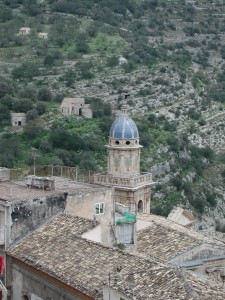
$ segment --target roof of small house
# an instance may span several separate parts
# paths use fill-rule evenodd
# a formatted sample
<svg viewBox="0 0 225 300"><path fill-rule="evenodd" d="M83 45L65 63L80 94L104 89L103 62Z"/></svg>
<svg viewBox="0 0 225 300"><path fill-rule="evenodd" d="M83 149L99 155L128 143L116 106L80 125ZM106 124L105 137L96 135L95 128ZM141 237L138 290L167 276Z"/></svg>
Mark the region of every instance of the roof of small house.
<svg viewBox="0 0 225 300"><path fill-rule="evenodd" d="M183 207L177 206L173 208L173 209L170 213L167 218L170 220L175 222L184 226L188 226L194 223L195 219L192 211L181 208ZM183 222L184 224L181 223Z"/></svg>
<svg viewBox="0 0 225 300"><path fill-rule="evenodd" d="M211 299L220 300L224 299L225 293L221 286L217 286L205 278L193 273L185 271L178 267L158 266L147 270L125 274L123 272L112 281L111 287L131 299L141 300L145 299L158 300L187 300L207 300Z"/></svg>
<svg viewBox="0 0 225 300"><path fill-rule="evenodd" d="M46 32L40 32L39 31L38 36L48 36L48 33Z"/></svg>
<svg viewBox="0 0 225 300"><path fill-rule="evenodd" d="M10 113L12 117L26 117L26 114L24 113L20 113L12 112Z"/></svg>
<svg viewBox="0 0 225 300"><path fill-rule="evenodd" d="M22 27L18 30L22 31L21 30L29 31L30 29L30 27Z"/></svg>
<svg viewBox="0 0 225 300"><path fill-rule="evenodd" d="M89 241L81 237L82 233L89 230L95 226L95 222L83 218L62 214L47 224L43 226L18 244L9 250L8 254L39 270L44 272L53 277L96 299L102 291L102 284L108 280L109 274L116 274L118 268L122 267L125 272L141 271L151 267L156 264L156 261L142 258L111 248L106 247L98 243Z"/></svg>
<svg viewBox="0 0 225 300"><path fill-rule="evenodd" d="M186 251L194 247L199 246L205 243L225 247L225 244L221 241L205 236L200 233L193 230L187 228L174 222L162 217L154 215L139 215L137 220L142 220L149 224L147 227L137 232L137 248L138 252L158 259L162 262L165 262Z"/></svg>
<svg viewBox="0 0 225 300"><path fill-rule="evenodd" d="M85 104L85 102L84 98L80 98L78 97L76 98L65 98L63 99L61 104L60 107L66 107L70 106L68 107L75 105Z"/></svg>

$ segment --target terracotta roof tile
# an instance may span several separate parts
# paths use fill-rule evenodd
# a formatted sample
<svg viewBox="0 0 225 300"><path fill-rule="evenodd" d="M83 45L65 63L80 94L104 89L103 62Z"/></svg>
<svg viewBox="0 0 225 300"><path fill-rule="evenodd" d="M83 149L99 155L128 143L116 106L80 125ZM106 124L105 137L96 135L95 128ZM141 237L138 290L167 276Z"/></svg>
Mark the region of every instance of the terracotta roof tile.
<svg viewBox="0 0 225 300"><path fill-rule="evenodd" d="M210 280L202 278L192 273L188 272L176 267L160 267L156 267L148 270L133 273L125 274L121 272L120 276L115 277L110 286L115 290L128 297L131 299L141 300L145 300L149 299L154 300L182 300L180 299L189 300L207 300L205 299L221 300L225 299L225 292L221 286L216 286L208 281Z"/></svg>
<svg viewBox="0 0 225 300"><path fill-rule="evenodd" d="M89 230L95 226L96 222L81 218L68 215L60 215L53 220L36 231L27 238L9 250L8 254L28 264L33 266L58 279L74 287L97 299L98 294L96 290L101 289L104 281L107 281L109 273L115 274L117 267L122 266L123 271L130 272L134 270L139 271L146 268L152 267L156 262L152 260L148 260L110 248L105 247L97 243L91 242L80 237L85 231Z"/></svg>
<svg viewBox="0 0 225 300"><path fill-rule="evenodd" d="M204 243L212 244L221 246L222 244L224 247L224 243L208 237L206 237L197 232L182 226L162 217L152 215L148 216L140 215L138 218L149 222L149 227L146 228L137 232L137 251L150 257L154 257L162 262L168 261L177 255L194 247L200 245Z"/></svg>

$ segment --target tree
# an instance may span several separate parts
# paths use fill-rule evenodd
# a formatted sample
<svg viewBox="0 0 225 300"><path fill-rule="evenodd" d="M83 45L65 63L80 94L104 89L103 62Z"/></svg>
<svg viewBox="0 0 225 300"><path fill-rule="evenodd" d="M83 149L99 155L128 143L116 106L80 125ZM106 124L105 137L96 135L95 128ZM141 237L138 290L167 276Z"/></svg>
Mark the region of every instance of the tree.
<svg viewBox="0 0 225 300"><path fill-rule="evenodd" d="M52 95L51 91L46 87L41 88L38 92L38 99L42 101L50 101L52 99Z"/></svg>
<svg viewBox="0 0 225 300"><path fill-rule="evenodd" d="M93 157L89 151L85 151L82 156L81 160L80 161L79 167L82 169L92 170L96 170L97 168L97 167L93 159Z"/></svg>
<svg viewBox="0 0 225 300"><path fill-rule="evenodd" d="M29 99L33 101L36 99L37 95L37 91L35 87L31 86L26 86L28 87L24 87L20 92L20 96L24 98Z"/></svg>
<svg viewBox="0 0 225 300"><path fill-rule="evenodd" d="M71 69L70 69L66 71L63 78L66 82L66 86L70 87L74 84L76 77L76 73Z"/></svg>
<svg viewBox="0 0 225 300"><path fill-rule="evenodd" d="M27 111L26 116L27 116L27 120L29 121L34 120L38 118L38 113L36 109L32 109L32 110Z"/></svg>
<svg viewBox="0 0 225 300"><path fill-rule="evenodd" d="M52 143L53 147L61 149L70 150L76 150L83 149L84 144L82 139L79 134L73 133L72 133L61 128L57 128L53 129L50 135L50 142Z"/></svg>
<svg viewBox="0 0 225 300"><path fill-rule="evenodd" d="M54 65L55 61L54 57L53 56L49 54L50 55L47 55L44 59L44 65L50 67Z"/></svg>
<svg viewBox="0 0 225 300"><path fill-rule="evenodd" d="M15 161L21 154L22 153L20 145L21 145L20 141L18 136L14 135L5 135L1 136L0 137L0 164L3 168L4 167L12 168Z"/></svg>
<svg viewBox="0 0 225 300"><path fill-rule="evenodd" d="M10 80L8 80L2 77L0 77L0 98L3 98L4 96L13 94L13 93L15 90L15 84Z"/></svg>
<svg viewBox="0 0 225 300"><path fill-rule="evenodd" d="M25 113L33 108L33 102L31 100L27 99L20 99L19 101L19 99L15 101L13 105L13 110L17 112L23 112Z"/></svg>
<svg viewBox="0 0 225 300"><path fill-rule="evenodd" d="M10 112L7 106L4 105L0 103L0 124L3 125L9 124L10 120Z"/></svg>
<svg viewBox="0 0 225 300"><path fill-rule="evenodd" d="M14 68L12 71L12 75L14 79L26 78L31 80L34 76L38 76L40 74L38 65L35 63L30 63L26 62L28 63L24 63L19 66Z"/></svg>
<svg viewBox="0 0 225 300"><path fill-rule="evenodd" d="M112 112L111 104L103 102L100 98L87 98L86 101L87 104L88 102L91 106L93 113L93 117L96 118L102 117L105 116L110 116Z"/></svg>
<svg viewBox="0 0 225 300"><path fill-rule="evenodd" d="M85 54L89 53L90 50L86 39L86 35L82 33L80 34L79 35L76 41L76 46L77 52Z"/></svg>
<svg viewBox="0 0 225 300"><path fill-rule="evenodd" d="M24 126L24 130L23 134L24 136L27 140L31 140L39 136L39 135L41 131L41 127L36 124L34 123L36 122L28 122L30 123Z"/></svg>
<svg viewBox="0 0 225 300"><path fill-rule="evenodd" d="M43 102L39 102L36 106L36 108L38 115L42 115L46 112L47 108L47 104Z"/></svg>
<svg viewBox="0 0 225 300"><path fill-rule="evenodd" d="M1 7L0 12L0 22L5 22L11 19L12 19L13 16L12 11L11 9Z"/></svg>
<svg viewBox="0 0 225 300"><path fill-rule="evenodd" d="M119 64L119 60L117 56L114 55L114 56L108 58L107 62L107 66L110 67L114 67L118 65Z"/></svg>

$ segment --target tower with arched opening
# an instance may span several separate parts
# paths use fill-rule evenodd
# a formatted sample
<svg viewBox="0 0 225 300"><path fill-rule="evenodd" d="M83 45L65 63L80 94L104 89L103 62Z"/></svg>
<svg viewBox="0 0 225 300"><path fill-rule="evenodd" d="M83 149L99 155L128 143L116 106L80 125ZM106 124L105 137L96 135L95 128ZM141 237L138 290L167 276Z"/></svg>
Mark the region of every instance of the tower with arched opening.
<svg viewBox="0 0 225 300"><path fill-rule="evenodd" d="M140 156L142 147L139 143L139 135L137 127L134 121L129 117L127 107L123 106L120 113L116 118L111 127L109 135L109 143L106 145L108 153L107 173L94 175L94 182L99 184L115 186L115 194L114 196L116 204L120 204L130 208L131 211L136 212L138 211L149 214L150 210L151 184L153 185L152 177L151 173L140 173Z"/></svg>

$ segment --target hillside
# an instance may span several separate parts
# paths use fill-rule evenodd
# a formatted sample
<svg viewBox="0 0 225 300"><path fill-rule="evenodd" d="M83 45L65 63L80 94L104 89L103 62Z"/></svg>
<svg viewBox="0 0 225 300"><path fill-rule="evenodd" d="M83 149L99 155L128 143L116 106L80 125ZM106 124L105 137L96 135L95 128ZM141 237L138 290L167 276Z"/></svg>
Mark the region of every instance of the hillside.
<svg viewBox="0 0 225 300"><path fill-rule="evenodd" d="M81 168L102 171L106 168L106 151L103 145L107 143L108 132L115 113L123 104L129 105L132 117L137 123L140 133L141 143L144 147L141 165L143 171L152 171L157 184L153 193L152 212L167 215L174 205L179 204L193 208L199 217L199 227L203 228L217 224L217 229L224 230L223 226L218 223L225 215L225 158L224 120L225 110L225 24L224 20L225 6L222 0L208 1L125 0L121 1L95 0L82 1L62 0L3 0L0 4L0 139L0 165L12 168L33 164L32 148L36 148L38 152L37 164L77 165ZM79 117L61 117L58 112L58 108L64 96L74 96L85 97L86 102L91 104L95 117L89 121ZM10 111L26 112L29 122L22 132L10 127ZM29 27L31 31L28 35L18 34L21 27ZM47 39L41 38L39 33L47 33ZM125 94L130 95L127 99L123 98Z"/></svg>

